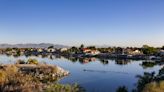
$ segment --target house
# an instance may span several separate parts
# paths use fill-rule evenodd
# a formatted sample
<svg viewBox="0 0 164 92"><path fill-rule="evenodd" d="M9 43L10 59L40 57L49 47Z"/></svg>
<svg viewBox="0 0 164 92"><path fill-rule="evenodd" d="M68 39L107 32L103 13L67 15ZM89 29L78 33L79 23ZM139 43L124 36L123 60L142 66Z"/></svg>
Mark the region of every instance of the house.
<svg viewBox="0 0 164 92"><path fill-rule="evenodd" d="M91 49L84 48L83 51L85 53L91 52Z"/></svg>
<svg viewBox="0 0 164 92"><path fill-rule="evenodd" d="M84 53L88 55L96 55L100 54L100 51L96 50L93 50L85 48L83 49L83 53Z"/></svg>
<svg viewBox="0 0 164 92"><path fill-rule="evenodd" d="M142 51L141 51L137 49L133 50L135 49L125 49L124 52L125 54L132 55L142 55L143 54Z"/></svg>
<svg viewBox="0 0 164 92"><path fill-rule="evenodd" d="M96 55L100 54L100 51L96 50L92 50L91 53L92 55Z"/></svg>
<svg viewBox="0 0 164 92"><path fill-rule="evenodd" d="M130 53L133 55L139 55L144 54L139 50L135 50Z"/></svg>

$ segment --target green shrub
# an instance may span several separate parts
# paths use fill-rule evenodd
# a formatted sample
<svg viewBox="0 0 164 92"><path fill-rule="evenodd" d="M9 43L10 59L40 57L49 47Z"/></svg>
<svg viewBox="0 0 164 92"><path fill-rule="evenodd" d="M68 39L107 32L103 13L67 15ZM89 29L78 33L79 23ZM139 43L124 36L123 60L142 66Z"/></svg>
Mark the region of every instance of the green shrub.
<svg viewBox="0 0 164 92"><path fill-rule="evenodd" d="M38 60L36 59L28 59L27 64L36 64L37 65L38 64Z"/></svg>

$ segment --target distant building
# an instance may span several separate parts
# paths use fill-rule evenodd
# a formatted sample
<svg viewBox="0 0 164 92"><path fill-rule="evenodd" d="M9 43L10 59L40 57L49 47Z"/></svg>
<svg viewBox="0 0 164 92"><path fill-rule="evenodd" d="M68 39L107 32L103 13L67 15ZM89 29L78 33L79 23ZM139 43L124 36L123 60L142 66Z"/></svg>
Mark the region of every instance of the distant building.
<svg viewBox="0 0 164 92"><path fill-rule="evenodd" d="M96 50L93 50L85 48L83 49L83 53L84 53L88 55L96 55L100 54L100 51Z"/></svg>
<svg viewBox="0 0 164 92"><path fill-rule="evenodd" d="M124 52L125 54L132 55L142 55L143 54L142 51L141 51L137 49L136 50L130 49L125 49Z"/></svg>

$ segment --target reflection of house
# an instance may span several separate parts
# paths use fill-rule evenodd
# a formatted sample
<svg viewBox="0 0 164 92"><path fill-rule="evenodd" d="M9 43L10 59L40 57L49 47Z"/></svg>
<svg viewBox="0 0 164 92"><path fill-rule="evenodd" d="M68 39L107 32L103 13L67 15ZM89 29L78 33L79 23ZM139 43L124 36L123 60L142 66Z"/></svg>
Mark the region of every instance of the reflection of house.
<svg viewBox="0 0 164 92"><path fill-rule="evenodd" d="M83 64L88 63L94 61L96 61L96 58L82 58L78 60L81 61Z"/></svg>
<svg viewBox="0 0 164 92"><path fill-rule="evenodd" d="M122 60L124 59L120 60L116 60L116 64L121 65L126 65L131 61L127 60Z"/></svg>
<svg viewBox="0 0 164 92"><path fill-rule="evenodd" d="M85 48L84 47L83 51L85 54L90 55L96 55L100 54L100 51L97 50L93 50Z"/></svg>
<svg viewBox="0 0 164 92"><path fill-rule="evenodd" d="M164 50L160 50L159 54L161 55L159 56L164 56Z"/></svg>

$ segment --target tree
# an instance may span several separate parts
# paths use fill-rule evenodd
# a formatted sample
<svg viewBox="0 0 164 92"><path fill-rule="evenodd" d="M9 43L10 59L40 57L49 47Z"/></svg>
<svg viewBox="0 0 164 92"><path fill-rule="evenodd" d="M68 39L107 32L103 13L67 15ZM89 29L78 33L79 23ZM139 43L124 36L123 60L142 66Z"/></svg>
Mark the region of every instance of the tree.
<svg viewBox="0 0 164 92"><path fill-rule="evenodd" d="M142 50L144 54L149 55L153 55L157 53L157 48L151 47L147 45L143 45Z"/></svg>
<svg viewBox="0 0 164 92"><path fill-rule="evenodd" d="M96 47L94 46L90 46L86 48L93 50L96 50Z"/></svg>
<svg viewBox="0 0 164 92"><path fill-rule="evenodd" d="M48 49L54 48L54 46L49 46Z"/></svg>
<svg viewBox="0 0 164 92"><path fill-rule="evenodd" d="M162 46L162 50L164 50L164 46Z"/></svg>
<svg viewBox="0 0 164 92"><path fill-rule="evenodd" d="M70 52L77 53L79 52L79 49L77 47L73 46L73 47L69 49Z"/></svg>
<svg viewBox="0 0 164 92"><path fill-rule="evenodd" d="M12 48L6 48L6 51L12 51Z"/></svg>
<svg viewBox="0 0 164 92"><path fill-rule="evenodd" d="M143 48L147 48L151 46L146 45L143 45Z"/></svg>
<svg viewBox="0 0 164 92"><path fill-rule="evenodd" d="M124 53L123 52L123 48L119 47L115 48L115 53L120 54Z"/></svg>
<svg viewBox="0 0 164 92"><path fill-rule="evenodd" d="M128 92L128 90L124 85L123 87L119 87L116 91L117 92Z"/></svg>
<svg viewBox="0 0 164 92"><path fill-rule="evenodd" d="M82 43L80 47L82 50L84 47L84 45Z"/></svg>

